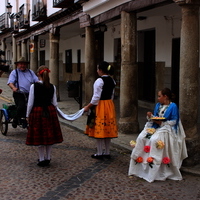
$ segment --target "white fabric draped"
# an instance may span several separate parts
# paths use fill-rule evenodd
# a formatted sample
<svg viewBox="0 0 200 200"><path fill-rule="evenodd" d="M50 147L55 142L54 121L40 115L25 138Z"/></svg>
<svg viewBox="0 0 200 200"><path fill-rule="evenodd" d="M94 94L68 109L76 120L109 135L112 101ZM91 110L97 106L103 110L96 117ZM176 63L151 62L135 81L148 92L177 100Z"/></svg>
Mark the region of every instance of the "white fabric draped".
<svg viewBox="0 0 200 200"><path fill-rule="evenodd" d="M182 176L180 172L180 168L182 164L183 159L184 159L188 156L185 141L185 133L181 122L179 119L179 125L177 131L169 125L165 125L160 128L157 128L155 133L149 139L145 137L147 133L146 129L151 127L152 123L147 121L143 130L139 135L136 141L136 145L132 152L131 157L128 175L134 175L144 179L149 182L153 182L155 180L161 180L163 181L167 179L182 180ZM165 145L163 149L158 149L156 146L157 141L162 140ZM162 159L167 156L171 160L169 165L162 163ZM154 158L152 168L150 166L148 162L146 161L148 157ZM136 163L135 161L138 157L143 157L143 163ZM146 153L144 150L144 146L150 146L150 152Z"/></svg>
<svg viewBox="0 0 200 200"><path fill-rule="evenodd" d="M84 111L84 108L80 109L80 110L73 114L68 115L63 113L57 106L57 112L58 116L62 118L63 119L70 121L73 121L79 118L83 115Z"/></svg>

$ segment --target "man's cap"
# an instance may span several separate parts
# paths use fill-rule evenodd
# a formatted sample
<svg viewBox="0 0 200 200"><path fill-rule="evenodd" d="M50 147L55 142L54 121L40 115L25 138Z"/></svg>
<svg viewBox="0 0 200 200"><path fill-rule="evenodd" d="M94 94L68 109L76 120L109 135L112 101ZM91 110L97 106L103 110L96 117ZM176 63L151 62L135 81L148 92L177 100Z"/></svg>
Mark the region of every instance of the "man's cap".
<svg viewBox="0 0 200 200"><path fill-rule="evenodd" d="M31 63L24 58L26 57L21 57L17 62L16 60L15 64L20 63L28 63L26 64Z"/></svg>

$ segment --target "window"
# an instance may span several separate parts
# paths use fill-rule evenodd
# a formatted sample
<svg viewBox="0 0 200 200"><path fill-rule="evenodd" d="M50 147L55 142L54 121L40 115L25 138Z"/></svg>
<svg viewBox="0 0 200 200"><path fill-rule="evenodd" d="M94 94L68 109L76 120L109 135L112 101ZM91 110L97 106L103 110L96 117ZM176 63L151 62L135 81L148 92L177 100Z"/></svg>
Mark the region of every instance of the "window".
<svg viewBox="0 0 200 200"><path fill-rule="evenodd" d="M66 62L65 61L66 65L66 73L72 73L72 50L70 49L68 50L66 50L65 53L65 60Z"/></svg>

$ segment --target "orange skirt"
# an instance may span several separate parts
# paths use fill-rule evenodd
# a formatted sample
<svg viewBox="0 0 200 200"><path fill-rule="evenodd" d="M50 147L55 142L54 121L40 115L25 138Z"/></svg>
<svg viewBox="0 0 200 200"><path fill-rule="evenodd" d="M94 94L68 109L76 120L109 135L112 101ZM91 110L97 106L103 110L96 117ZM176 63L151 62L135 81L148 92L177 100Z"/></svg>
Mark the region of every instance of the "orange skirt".
<svg viewBox="0 0 200 200"><path fill-rule="evenodd" d="M95 126L91 127L87 125L86 128L85 134L86 134L91 137L98 138L114 138L118 137L118 133L116 120L116 116L114 104L112 100L100 100L98 104L95 108L95 114L94 125Z"/></svg>

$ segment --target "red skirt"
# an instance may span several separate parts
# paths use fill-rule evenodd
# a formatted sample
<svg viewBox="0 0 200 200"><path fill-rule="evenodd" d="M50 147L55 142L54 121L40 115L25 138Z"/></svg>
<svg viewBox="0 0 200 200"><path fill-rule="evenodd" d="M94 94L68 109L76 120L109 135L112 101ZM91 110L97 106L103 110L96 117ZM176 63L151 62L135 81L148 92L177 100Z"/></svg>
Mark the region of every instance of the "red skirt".
<svg viewBox="0 0 200 200"><path fill-rule="evenodd" d="M95 124L92 126L90 125L91 123L86 126L86 129L85 134L86 134L91 137L98 138L114 138L118 137L118 133L116 120L116 116L114 104L112 100L100 100L97 106L95 106L95 112L94 119L90 119L90 122L94 120L95 121L91 124Z"/></svg>
<svg viewBox="0 0 200 200"><path fill-rule="evenodd" d="M62 134L59 121L58 118L56 108L52 105L51 105L47 107L48 112L45 116L42 107L33 107L29 117L29 123L28 132L26 140L26 144L29 145L51 145L57 143L61 143L63 140Z"/></svg>

